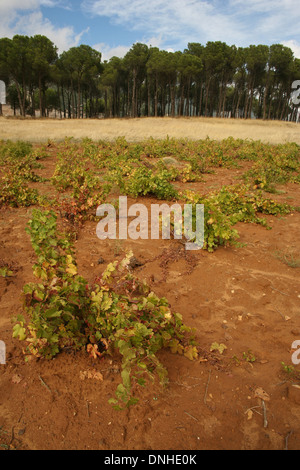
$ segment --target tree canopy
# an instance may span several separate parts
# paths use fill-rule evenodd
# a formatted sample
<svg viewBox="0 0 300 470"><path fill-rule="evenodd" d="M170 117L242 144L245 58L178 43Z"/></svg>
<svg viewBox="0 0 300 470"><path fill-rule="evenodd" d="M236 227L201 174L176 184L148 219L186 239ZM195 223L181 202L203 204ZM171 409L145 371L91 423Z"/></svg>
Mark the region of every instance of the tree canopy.
<svg viewBox="0 0 300 470"><path fill-rule="evenodd" d="M115 57L103 62L101 53L87 45L73 47L59 55L57 48L46 36L38 35L32 37L17 35L11 39L5 38L0 39L0 79L6 83L7 99L14 111L18 110L22 116L33 115L39 110L39 116L44 117L52 111L65 118L120 117L161 116L206 116L294 120L298 117L297 103L292 98L293 83L300 78L300 59L295 58L291 49L280 44L267 45L251 45L243 48L229 45L220 41L211 41L204 45L197 43L189 43L184 51L169 52L140 43L135 43L123 58Z"/></svg>

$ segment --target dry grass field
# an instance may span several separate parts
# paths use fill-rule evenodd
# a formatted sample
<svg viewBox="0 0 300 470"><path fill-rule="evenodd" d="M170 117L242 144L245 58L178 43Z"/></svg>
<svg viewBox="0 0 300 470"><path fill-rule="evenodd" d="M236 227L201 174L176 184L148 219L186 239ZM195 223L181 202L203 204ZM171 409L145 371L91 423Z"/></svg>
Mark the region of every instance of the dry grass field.
<svg viewBox="0 0 300 470"><path fill-rule="evenodd" d="M94 140L112 140L119 136L124 136L129 142L134 142L151 137L158 139L169 137L190 139L195 140L204 139L208 136L212 139L221 140L230 136L236 138L258 140L271 143L295 142L300 144L299 124L289 122L273 121L240 120L212 118L160 118L115 119L95 120L44 120L0 118L0 139L23 140L34 142L43 142L49 139L59 141L63 140L66 136L78 139L88 137Z"/></svg>

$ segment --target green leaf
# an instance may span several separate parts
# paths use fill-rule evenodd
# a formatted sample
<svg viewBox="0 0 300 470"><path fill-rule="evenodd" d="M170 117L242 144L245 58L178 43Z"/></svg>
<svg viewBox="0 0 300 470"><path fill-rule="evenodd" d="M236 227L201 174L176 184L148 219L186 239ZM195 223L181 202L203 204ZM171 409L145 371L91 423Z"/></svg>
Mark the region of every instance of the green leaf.
<svg viewBox="0 0 300 470"><path fill-rule="evenodd" d="M123 382L124 387L129 390L131 386L130 372L127 370L123 370L121 373L121 375Z"/></svg>
<svg viewBox="0 0 300 470"><path fill-rule="evenodd" d="M58 308L54 307L51 307L53 308L48 309L45 313L46 318L49 319L56 318L60 317L62 312L56 309Z"/></svg>
<svg viewBox="0 0 300 470"><path fill-rule="evenodd" d="M20 341L24 341L26 338L26 331L24 327L19 324L15 324L13 328L13 338L19 338Z"/></svg>
<svg viewBox="0 0 300 470"><path fill-rule="evenodd" d="M4 278L8 277L12 277L13 276L13 272L6 267L2 267L4 268L0 268L0 276L4 277Z"/></svg>
<svg viewBox="0 0 300 470"><path fill-rule="evenodd" d="M118 401L116 399L112 398L111 397L108 401L108 403L114 405L118 403Z"/></svg>
<svg viewBox="0 0 300 470"><path fill-rule="evenodd" d="M145 379L141 378L142 379L138 379L137 383L141 386L144 387L146 383Z"/></svg>
<svg viewBox="0 0 300 470"><path fill-rule="evenodd" d="M117 398L122 400L122 401L126 402L128 397L128 393L123 384L119 384L116 390L116 394Z"/></svg>
<svg viewBox="0 0 300 470"><path fill-rule="evenodd" d="M105 311L109 310L113 302L113 299L110 297L106 296L106 297L103 302L102 300L101 307L101 309Z"/></svg>
<svg viewBox="0 0 300 470"><path fill-rule="evenodd" d="M185 350L184 355L186 357L190 360L193 361L195 359L197 359L198 355L197 348L194 346L189 346L188 349Z"/></svg>
<svg viewBox="0 0 300 470"><path fill-rule="evenodd" d="M223 354L224 350L228 349L227 348L227 346L222 343L220 344L216 342L212 343L212 344L210 348L210 351L214 351L216 350L221 354Z"/></svg>

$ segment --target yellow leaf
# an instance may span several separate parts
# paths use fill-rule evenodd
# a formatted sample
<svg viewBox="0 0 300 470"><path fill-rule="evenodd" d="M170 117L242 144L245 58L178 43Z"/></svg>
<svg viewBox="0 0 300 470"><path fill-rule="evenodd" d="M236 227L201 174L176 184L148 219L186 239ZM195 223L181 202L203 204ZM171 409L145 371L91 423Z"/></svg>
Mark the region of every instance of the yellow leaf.
<svg viewBox="0 0 300 470"><path fill-rule="evenodd" d="M191 346L184 352L184 356L188 358L188 359L192 361L198 357L198 353L196 348L195 346Z"/></svg>
<svg viewBox="0 0 300 470"><path fill-rule="evenodd" d="M68 274L75 275L77 274L77 270L76 266L72 263L68 265L66 269L66 271Z"/></svg>
<svg viewBox="0 0 300 470"><path fill-rule="evenodd" d="M220 344L216 342L212 343L212 344L210 348L210 351L214 351L216 350L221 354L223 354L224 350L227 349L227 346L222 343Z"/></svg>

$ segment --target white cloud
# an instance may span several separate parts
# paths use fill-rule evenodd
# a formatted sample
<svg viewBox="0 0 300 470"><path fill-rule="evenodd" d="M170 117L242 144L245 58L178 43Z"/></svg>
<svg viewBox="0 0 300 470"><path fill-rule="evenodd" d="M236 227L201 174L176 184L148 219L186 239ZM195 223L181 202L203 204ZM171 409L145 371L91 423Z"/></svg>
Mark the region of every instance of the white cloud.
<svg viewBox="0 0 300 470"><path fill-rule="evenodd" d="M281 43L285 46L290 48L293 52L295 57L300 59L300 43L295 40L287 40L289 41L284 41Z"/></svg>
<svg viewBox="0 0 300 470"><path fill-rule="evenodd" d="M252 29L253 37L263 38L268 38L268 43L280 42L286 38L292 36L299 36L300 9L299 0L229 0L229 4L237 13L237 18L246 20Z"/></svg>
<svg viewBox="0 0 300 470"><path fill-rule="evenodd" d="M120 45L112 47L106 43L102 42L103 43L98 43L92 46L96 50L102 53L102 61L109 60L114 56L121 58L123 58L131 48L132 44L130 46L126 45ZM143 38L143 39L136 41L148 45L148 47L156 47L161 48L162 42L162 38L160 34L158 37L152 37L148 39ZM165 49L171 52L176 52L171 48Z"/></svg>
<svg viewBox="0 0 300 470"><path fill-rule="evenodd" d="M144 35L146 44L151 37L161 38L160 45L168 45L169 48L182 49L187 46L188 42L203 42L219 40L239 46L243 46L260 43L269 44L299 37L300 10L299 5L299 0L163 0L85 0L83 4L85 9L95 16L107 17L115 24Z"/></svg>
<svg viewBox="0 0 300 470"><path fill-rule="evenodd" d="M20 33L32 36L39 34L47 36L58 48L60 52L74 46L78 45L83 35L88 30L85 30L78 34L75 33L73 27L69 26L64 27L60 28L56 28L48 19L43 17L41 11L37 11L27 15L23 16L19 18L14 27L14 29Z"/></svg>
<svg viewBox="0 0 300 470"><path fill-rule="evenodd" d="M212 3L200 0L151 0L111 0L86 0L84 4L86 9L94 15L109 17L113 23L124 26L132 31L143 31L144 37L153 38L151 37L160 38L160 44L168 44L169 48L182 48L186 47L188 42L199 42L210 40L223 40L229 43L234 42L235 37L242 41L243 35L242 29L238 24L234 24L234 14L224 12Z"/></svg>
<svg viewBox="0 0 300 470"><path fill-rule="evenodd" d="M89 30L87 29L77 34L72 26L56 27L48 18L44 17L40 6L51 7L59 6L63 8L69 8L67 2L61 2L61 0L0 0L0 14L1 18L0 27L0 37L7 37L11 38L16 34L32 36L39 34L47 36L59 49L59 53L79 44L83 35Z"/></svg>
<svg viewBox="0 0 300 470"><path fill-rule="evenodd" d="M1 14L17 10L30 10L38 8L40 3L38 0L1 0L0 5L0 12Z"/></svg>
<svg viewBox="0 0 300 470"><path fill-rule="evenodd" d="M1 0L0 5L0 11L1 15L2 13L14 11L19 10L33 10L37 9L41 6L49 7L53 7L61 5L61 0Z"/></svg>
<svg viewBox="0 0 300 470"><path fill-rule="evenodd" d="M107 44L105 43L99 43L92 46L95 50L101 52L102 56L102 61L108 60L112 58L114 56L121 58L123 58L129 50L130 50L131 46L124 46L120 45L115 47L111 47Z"/></svg>

